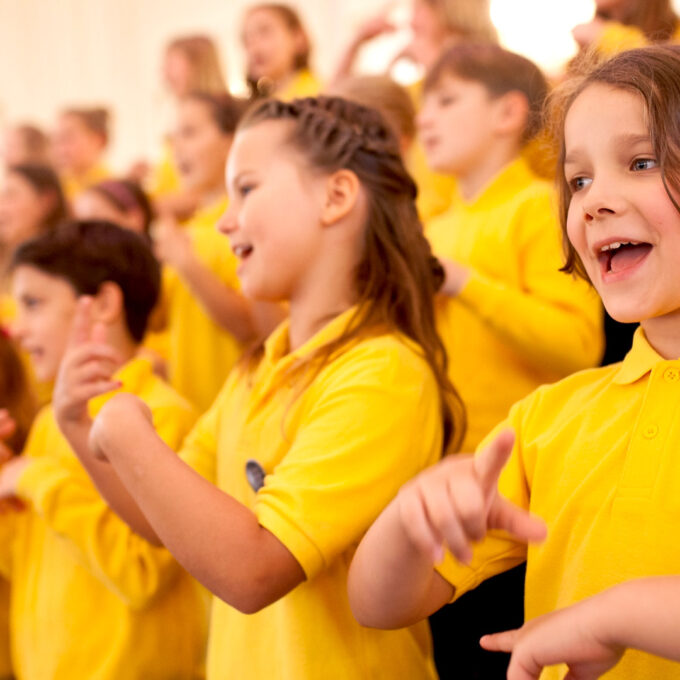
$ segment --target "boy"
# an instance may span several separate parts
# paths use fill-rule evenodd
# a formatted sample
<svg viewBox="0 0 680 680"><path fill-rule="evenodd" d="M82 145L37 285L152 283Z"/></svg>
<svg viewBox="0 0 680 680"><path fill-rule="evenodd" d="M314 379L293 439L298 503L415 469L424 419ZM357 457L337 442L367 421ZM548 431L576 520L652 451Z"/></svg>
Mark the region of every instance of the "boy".
<svg viewBox="0 0 680 680"><path fill-rule="evenodd" d="M106 505L59 430L52 405L37 416L22 456L4 465L0 474L0 497L16 496L26 505L25 510L0 517L0 567L12 583L10 611L13 664L18 678L160 679L200 677L205 641L205 615L202 592L165 549L156 548L134 534ZM38 379L51 380L61 371L54 398L71 414L69 436L77 441L77 420L86 421L102 407L105 396L87 405L92 393L82 389L85 376L99 375L98 392L120 388L137 395L147 403L166 442L176 448L195 420L193 408L152 373L149 362L135 357L151 311L158 298L161 270L141 237L107 222L70 222L19 248L13 259L13 290L18 309L14 332L31 357ZM93 353L91 339L106 348Z"/></svg>
<svg viewBox="0 0 680 680"><path fill-rule="evenodd" d="M449 357L449 374L467 409L468 427L462 450L473 451L487 433L505 417L511 405L543 383L551 383L579 369L597 365L602 349L602 313L599 300L586 284L559 271L562 264L561 238L551 185L533 173L522 152L540 128L542 107L548 90L545 78L532 62L495 45L458 45L445 52L426 77L424 105L418 118L419 132L431 167L456 179L457 193L449 210L426 224L428 238L447 273L438 311L438 327ZM523 574L520 569L483 585L481 590L455 605L456 633L452 633L455 612L447 607L432 618L438 667L443 677L456 671L469 678L504 677L503 661L480 650L477 641L482 631L513 627L521 623ZM463 659L472 654L468 669Z"/></svg>

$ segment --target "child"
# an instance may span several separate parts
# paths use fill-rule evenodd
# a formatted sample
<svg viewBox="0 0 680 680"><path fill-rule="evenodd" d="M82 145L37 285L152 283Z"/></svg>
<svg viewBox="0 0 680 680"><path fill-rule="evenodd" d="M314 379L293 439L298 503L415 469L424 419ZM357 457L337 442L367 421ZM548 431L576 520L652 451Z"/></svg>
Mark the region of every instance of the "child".
<svg viewBox="0 0 680 680"><path fill-rule="evenodd" d="M507 420L481 445L477 457L450 457L406 486L367 534L351 566L350 597L354 611L364 624L383 627L411 624L490 577L527 558L526 615L528 620L588 598L627 580L679 573L680 551L671 539L679 514L677 387L680 374L679 294L680 214L677 203L680 156L679 92L680 48L654 47L621 53L573 86L560 107L565 119L562 150L561 223L569 242L566 268L591 280L610 314L619 321L642 323L631 351L622 363L579 373L538 390L514 406ZM607 678L680 678L680 666L630 650ZM564 677L564 669L552 668L543 671L541 679ZM545 538L546 527L535 516L544 518L549 536L543 545L524 545ZM440 564L443 543L451 550Z"/></svg>
<svg viewBox="0 0 680 680"><path fill-rule="evenodd" d="M590 49L606 56L611 56L621 51L660 42L680 42L680 21L674 11L672 0L595 0L596 14L592 21L575 27L572 32L575 40L582 49Z"/></svg>
<svg viewBox="0 0 680 680"><path fill-rule="evenodd" d="M162 541L216 596L213 605L207 678L433 678L426 627L387 632L362 629L353 618L347 603L346 570L359 537L402 481L438 458L451 433L460 439L460 409L445 374L443 349L435 331L432 298L441 269L434 264L419 225L414 203L415 188L400 159L397 142L376 112L340 99L265 100L249 112L236 134L227 170L231 204L220 225L241 261L239 273L245 293L257 299L289 301L290 317L267 341L262 352L243 362L231 375L216 402L185 442L181 462L160 442L138 401L115 396L95 420L89 439L100 457L104 452L146 518L137 528L150 538ZM152 469L156 488L144 482Z"/></svg>
<svg viewBox="0 0 680 680"><path fill-rule="evenodd" d="M55 166L60 175L66 197L71 201L82 191L89 186L108 177L110 173L105 164L104 159L109 137L109 112L103 108L73 108L62 112L58 119L52 142L52 151Z"/></svg>
<svg viewBox="0 0 680 680"><path fill-rule="evenodd" d="M24 164L36 164L45 165L49 163L49 137L38 127L28 122L11 126L4 132L3 147L1 156L5 168L15 165Z"/></svg>
<svg viewBox="0 0 680 680"><path fill-rule="evenodd" d="M73 208L75 218L83 220L106 220L136 232L150 239L150 229L153 216L153 210L145 192L136 182L122 179L109 179L91 186L76 198Z"/></svg>
<svg viewBox="0 0 680 680"><path fill-rule="evenodd" d="M253 98L263 96L274 96L283 100L316 95L320 89L320 84L310 69L310 43L307 33L297 12L287 5L274 3L262 3L249 7L243 22L242 39L246 53L247 69L247 81Z"/></svg>
<svg viewBox="0 0 680 680"><path fill-rule="evenodd" d="M165 550L156 548L137 536L107 506L57 427L53 409L47 406L36 418L23 454L3 466L0 472L0 497L17 497L28 505L26 512L0 516L0 567L11 583L11 645L16 674L21 678L167 679L199 677L204 647L205 607L198 587ZM159 267L141 237L106 222L71 222L19 247L13 258L13 289L19 306L14 332L32 358L38 378L51 380L60 368L70 377L86 375L99 381L103 371L116 376L104 384L132 393L145 401L167 445L176 448L196 417L191 407L153 374L147 361L133 359L160 287ZM87 422L87 391L72 390L68 407ZM87 296L87 311L95 328L90 332L87 314L71 331L77 307L82 297ZM102 399L90 404L92 416L102 407ZM87 445L70 431L75 447ZM64 357L71 336L70 367Z"/></svg>
<svg viewBox="0 0 680 680"><path fill-rule="evenodd" d="M200 200L199 210L188 223L181 227L171 219L163 220L154 234L156 255L167 267L164 275L162 300L169 339L168 371L170 383L202 412L210 406L247 343L257 337L259 326L252 303L241 294L236 274L237 260L224 237L218 234L216 224L228 206L224 188L224 169L236 125L244 109L244 102L225 94L194 93L180 104L175 152L183 182Z"/></svg>

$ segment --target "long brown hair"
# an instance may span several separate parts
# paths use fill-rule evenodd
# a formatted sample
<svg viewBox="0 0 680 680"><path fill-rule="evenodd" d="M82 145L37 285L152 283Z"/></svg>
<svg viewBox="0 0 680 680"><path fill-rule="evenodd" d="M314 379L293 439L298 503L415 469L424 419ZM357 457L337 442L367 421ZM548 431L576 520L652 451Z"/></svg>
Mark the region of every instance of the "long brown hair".
<svg viewBox="0 0 680 680"><path fill-rule="evenodd" d="M621 21L624 25L633 26L640 29L651 42L663 42L670 39L678 26L678 17L673 10L671 0L639 0L635 2L630 2L628 9ZM613 19L605 12L598 12L597 16L606 19Z"/></svg>
<svg viewBox="0 0 680 680"><path fill-rule="evenodd" d="M0 408L7 410L16 423L16 429L13 435L6 442L15 453L20 453L25 443L31 424L36 412L36 402L28 381L24 367L17 348L4 329L0 327Z"/></svg>
<svg viewBox="0 0 680 680"><path fill-rule="evenodd" d="M341 336L320 348L296 367L296 371L314 366L313 376L335 355L348 345L368 335L384 332L400 332L418 344L436 379L440 391L445 429L445 446L459 447L464 431L464 407L448 377L446 352L435 326L434 295L445 279L443 269L433 256L420 224L415 205L416 186L402 163L397 138L377 111L337 97L300 98L287 103L276 100L266 100L254 106L241 121L239 128L251 127L263 121L280 120L292 124L287 142L313 167L329 174L344 168L355 173L369 197L363 256L356 269L357 312Z"/></svg>
<svg viewBox="0 0 680 680"><path fill-rule="evenodd" d="M218 49L214 41L209 36L201 34L178 36L168 43L165 52L174 51L180 52L186 59L192 69L192 80L189 90L198 90L213 93L221 93L227 90L226 81L222 69Z"/></svg>
<svg viewBox="0 0 680 680"><path fill-rule="evenodd" d="M602 84L639 95L644 101L652 146L661 171L664 185L671 201L680 213L680 207L675 197L680 195L680 46L659 45L623 52L604 62L594 66L590 71L569 81L553 93L551 100L551 119L557 127L557 137L560 141L558 167L559 209L566 259L563 271L574 272L587 279L585 269L576 251L568 239L566 228L571 192L562 169L565 157L564 122L569 109L577 97L591 84Z"/></svg>

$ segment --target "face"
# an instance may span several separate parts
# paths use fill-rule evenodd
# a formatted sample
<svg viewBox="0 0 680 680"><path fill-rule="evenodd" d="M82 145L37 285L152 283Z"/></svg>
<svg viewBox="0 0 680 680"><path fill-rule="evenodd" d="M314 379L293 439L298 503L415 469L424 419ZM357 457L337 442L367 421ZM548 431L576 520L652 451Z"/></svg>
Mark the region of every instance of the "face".
<svg viewBox="0 0 680 680"><path fill-rule="evenodd" d="M88 220L104 220L109 221L138 233L143 233L143 224L141 215L134 210L128 211L119 210L116 206L105 198L102 194L97 191L84 191L77 196L73 204L74 217L77 219Z"/></svg>
<svg viewBox="0 0 680 680"><path fill-rule="evenodd" d="M680 310L680 216L666 192L647 128L645 105L640 95L594 83L580 94L570 108L565 123L565 176L572 192L567 221L568 236L610 315L620 322L632 322L661 317Z"/></svg>
<svg viewBox="0 0 680 680"><path fill-rule="evenodd" d="M461 176L472 172L484 160L484 156L494 143L493 131L497 104L482 84L445 74L437 84L425 94L424 103L417 120L418 132L424 147L428 163L435 170Z"/></svg>
<svg viewBox="0 0 680 680"><path fill-rule="evenodd" d="M321 213L325 198L325 177L312 172L301 157L285 143L289 124L278 121L265 121L237 133L227 164L227 183L230 199L229 209L220 222L219 229L228 236L233 250L240 260L238 274L244 293L253 299L276 301L293 299L308 283L307 274L319 250L322 236Z"/></svg>
<svg viewBox="0 0 680 680"><path fill-rule="evenodd" d="M246 17L243 30L243 42L246 53L248 75L256 80L265 77L275 81L279 80L294 70L294 61L300 47L301 36L288 27L282 17L274 11L266 9L258 9L250 12Z"/></svg>
<svg viewBox="0 0 680 680"><path fill-rule="evenodd" d="M39 193L35 189L24 177L17 173L8 173L0 194L0 244L12 249L21 243L41 233L42 224L50 208L50 198Z"/></svg>
<svg viewBox="0 0 680 680"><path fill-rule="evenodd" d="M86 171L97 163L105 145L103 139L97 134L88 129L79 117L71 114L64 114L59 117L53 138L52 149L54 163L58 169L68 172L81 173Z"/></svg>
<svg viewBox="0 0 680 680"><path fill-rule="evenodd" d="M192 67L184 53L180 50L176 49L168 49L165 55L163 63L163 75L166 85L176 97L181 97L185 96L190 92L193 73Z"/></svg>
<svg viewBox="0 0 680 680"><path fill-rule="evenodd" d="M72 286L63 279L45 273L31 266L20 266L14 271L12 285L13 295L17 305L17 314L13 327L13 334L30 356L36 376L40 381L49 381L55 378L68 343L71 325L74 315L78 298Z"/></svg>
<svg viewBox="0 0 680 680"><path fill-rule="evenodd" d="M176 161L183 183L186 187L198 192L211 191L217 186L223 187L224 169L232 137L222 132L213 118L209 107L206 103L193 99L187 99L180 104L178 115L178 124L173 138Z"/></svg>
<svg viewBox="0 0 680 680"><path fill-rule="evenodd" d="M411 17L411 28L413 36L411 46L414 58L420 63L429 68L440 54L442 47L448 36L448 32L440 14L431 2L424 0L414 0Z"/></svg>

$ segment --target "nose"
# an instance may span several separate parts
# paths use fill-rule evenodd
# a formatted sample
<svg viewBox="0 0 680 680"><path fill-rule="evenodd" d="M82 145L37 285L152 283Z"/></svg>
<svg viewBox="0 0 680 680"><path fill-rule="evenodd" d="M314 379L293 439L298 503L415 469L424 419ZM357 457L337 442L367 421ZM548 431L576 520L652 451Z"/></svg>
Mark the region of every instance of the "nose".
<svg viewBox="0 0 680 680"><path fill-rule="evenodd" d="M237 228L236 212L232 205L230 205L218 220L217 227L219 232L227 236L233 233Z"/></svg>
<svg viewBox="0 0 680 680"><path fill-rule="evenodd" d="M607 181L605 177L591 180L591 185L588 187L582 204L584 212L584 218L587 223L600 219L621 214L625 209L625 198L621 192L617 187L617 183L613 181Z"/></svg>

